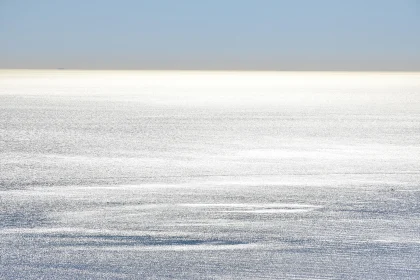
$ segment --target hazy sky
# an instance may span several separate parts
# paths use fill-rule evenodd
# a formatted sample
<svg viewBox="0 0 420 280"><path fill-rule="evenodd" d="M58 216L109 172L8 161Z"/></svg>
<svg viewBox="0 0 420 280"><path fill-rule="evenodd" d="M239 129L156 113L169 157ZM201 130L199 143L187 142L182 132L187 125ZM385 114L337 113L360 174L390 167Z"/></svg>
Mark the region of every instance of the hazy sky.
<svg viewBox="0 0 420 280"><path fill-rule="evenodd" d="M420 0L219 0L113 0L90 0L0 0L0 68L67 68L90 69L179 69L306 70L420 70Z"/></svg>

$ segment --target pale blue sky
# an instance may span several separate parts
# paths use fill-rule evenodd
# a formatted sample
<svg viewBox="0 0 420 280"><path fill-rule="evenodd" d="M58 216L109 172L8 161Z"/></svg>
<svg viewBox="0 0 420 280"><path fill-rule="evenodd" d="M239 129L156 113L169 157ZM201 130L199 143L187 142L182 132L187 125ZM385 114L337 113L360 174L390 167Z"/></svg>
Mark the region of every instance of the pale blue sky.
<svg viewBox="0 0 420 280"><path fill-rule="evenodd" d="M94 69L169 69L278 70L420 70L420 0L250 0L152 0L148 1L134 0L91 0L0 0L0 68L61 68Z"/></svg>

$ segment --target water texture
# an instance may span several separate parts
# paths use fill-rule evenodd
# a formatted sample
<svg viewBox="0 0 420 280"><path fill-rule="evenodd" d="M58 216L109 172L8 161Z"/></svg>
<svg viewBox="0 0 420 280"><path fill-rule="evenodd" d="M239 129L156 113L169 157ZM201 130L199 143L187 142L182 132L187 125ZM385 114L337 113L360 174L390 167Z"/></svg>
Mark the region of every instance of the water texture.
<svg viewBox="0 0 420 280"><path fill-rule="evenodd" d="M0 279L419 279L420 273L420 73L213 72L59 71L1 70L0 76Z"/></svg>

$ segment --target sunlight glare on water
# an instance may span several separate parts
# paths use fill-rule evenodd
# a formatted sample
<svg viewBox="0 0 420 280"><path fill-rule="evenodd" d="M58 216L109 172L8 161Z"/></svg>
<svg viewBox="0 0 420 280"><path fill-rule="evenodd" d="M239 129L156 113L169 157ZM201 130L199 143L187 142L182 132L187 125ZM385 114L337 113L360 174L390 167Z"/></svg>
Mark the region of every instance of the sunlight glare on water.
<svg viewBox="0 0 420 280"><path fill-rule="evenodd" d="M420 187L420 73L296 72L82 71L64 70L0 70L0 279L49 279L100 278L119 279L189 279L212 278L249 279L264 278L313 279L398 279L417 278L420 274Z"/></svg>

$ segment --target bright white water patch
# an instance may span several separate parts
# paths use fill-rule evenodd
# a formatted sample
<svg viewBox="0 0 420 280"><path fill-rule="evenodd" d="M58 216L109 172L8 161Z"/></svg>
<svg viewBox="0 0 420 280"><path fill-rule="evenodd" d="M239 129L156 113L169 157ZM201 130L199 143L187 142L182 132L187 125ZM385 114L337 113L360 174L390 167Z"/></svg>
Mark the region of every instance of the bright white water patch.
<svg viewBox="0 0 420 280"><path fill-rule="evenodd" d="M420 204L420 73L181 72L111 71L2 71L0 79L0 279L418 279L420 275Z"/></svg>
<svg viewBox="0 0 420 280"><path fill-rule="evenodd" d="M259 213L263 214L278 213L298 213L311 211L322 207L320 206L301 204L245 204L240 204L182 204L179 206L198 208L204 208L208 211L215 211L237 213Z"/></svg>
<svg viewBox="0 0 420 280"><path fill-rule="evenodd" d="M138 252L151 251L155 252L168 251L215 251L240 250L245 250L256 249L263 246L256 244L228 244L228 245L217 243L210 243L206 245L175 245L143 246L132 246L128 248L123 248L120 246L110 246L98 248L96 247L89 249L94 250L100 250L113 251L128 252L133 251ZM69 250L84 250L87 248L80 248L74 247Z"/></svg>

